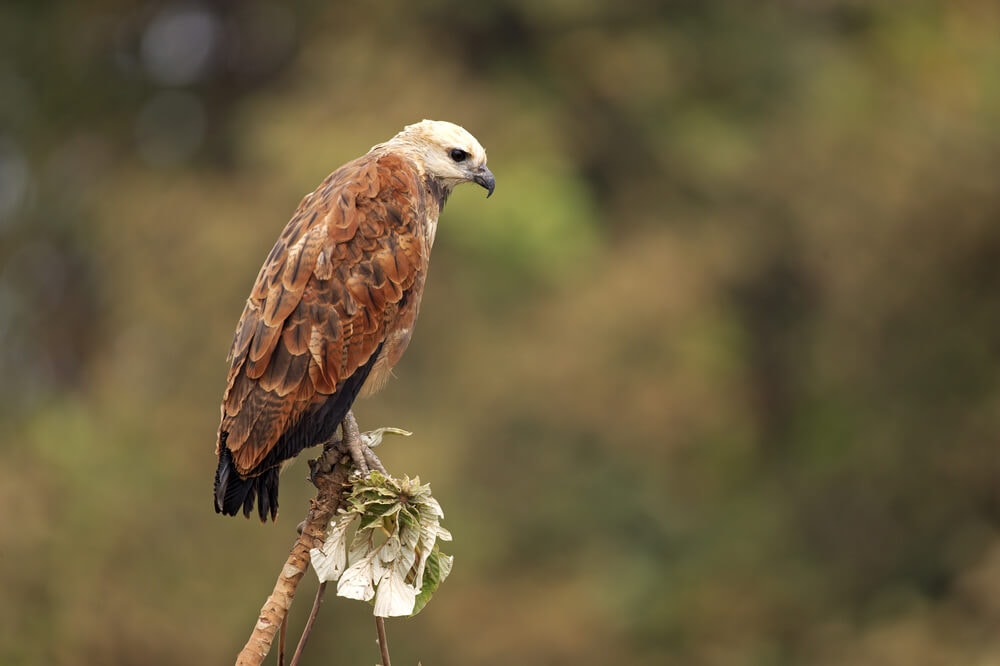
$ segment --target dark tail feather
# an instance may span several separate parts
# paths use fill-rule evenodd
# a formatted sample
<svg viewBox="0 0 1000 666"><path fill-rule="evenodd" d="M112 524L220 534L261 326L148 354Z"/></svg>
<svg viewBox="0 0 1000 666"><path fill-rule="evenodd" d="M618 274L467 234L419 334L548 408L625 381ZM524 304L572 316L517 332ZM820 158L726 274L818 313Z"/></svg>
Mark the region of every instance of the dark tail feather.
<svg viewBox="0 0 1000 666"><path fill-rule="evenodd" d="M262 522L266 522L269 516L274 521L278 512L278 491L279 469L276 465L264 471L255 477L241 478L233 464L230 450L224 446L221 448L215 482L215 511L225 515L236 516L242 511L247 518L251 515L256 499L258 514Z"/></svg>
<svg viewBox="0 0 1000 666"><path fill-rule="evenodd" d="M266 456L252 471L254 476L242 478L233 464L231 451L226 445L227 432L220 433L218 466L215 479L215 508L217 513L235 516L241 511L249 518L256 500L259 517L266 523L268 516L274 521L278 511L278 493L279 471L281 463L298 455L303 449L325 442L333 435L345 416L381 352L381 344L364 365L337 387L337 392L285 430Z"/></svg>

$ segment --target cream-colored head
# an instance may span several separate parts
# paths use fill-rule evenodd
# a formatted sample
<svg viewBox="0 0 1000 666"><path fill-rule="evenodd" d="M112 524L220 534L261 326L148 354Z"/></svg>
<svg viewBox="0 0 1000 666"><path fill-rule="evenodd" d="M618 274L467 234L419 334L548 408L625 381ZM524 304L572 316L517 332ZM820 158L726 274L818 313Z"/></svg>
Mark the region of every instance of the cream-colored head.
<svg viewBox="0 0 1000 666"><path fill-rule="evenodd" d="M487 158L486 152L476 139L462 127L446 121L424 120L406 127L390 140L372 149L384 148L403 151L415 159L427 175L436 180L446 195L457 185L464 182L474 182L487 189L487 197L493 193L495 186L494 176L486 166Z"/></svg>

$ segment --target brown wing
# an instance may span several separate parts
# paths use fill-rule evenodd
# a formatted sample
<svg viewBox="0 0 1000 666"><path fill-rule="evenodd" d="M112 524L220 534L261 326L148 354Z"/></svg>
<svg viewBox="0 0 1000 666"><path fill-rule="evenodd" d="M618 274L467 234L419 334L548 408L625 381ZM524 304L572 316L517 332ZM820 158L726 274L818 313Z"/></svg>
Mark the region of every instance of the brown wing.
<svg viewBox="0 0 1000 666"><path fill-rule="evenodd" d="M409 162L392 154L379 156L367 155L341 167L304 199L262 266L237 328L230 354L231 363L216 451L227 449L241 478L261 473L258 468L289 428L297 427L349 386L353 394L345 397L349 406L365 377L351 377L369 371L375 362L374 355L402 318L412 320L426 269L428 248L423 229L428 200L417 172ZM292 447L282 458L294 456L305 446L321 443L313 440Z"/></svg>

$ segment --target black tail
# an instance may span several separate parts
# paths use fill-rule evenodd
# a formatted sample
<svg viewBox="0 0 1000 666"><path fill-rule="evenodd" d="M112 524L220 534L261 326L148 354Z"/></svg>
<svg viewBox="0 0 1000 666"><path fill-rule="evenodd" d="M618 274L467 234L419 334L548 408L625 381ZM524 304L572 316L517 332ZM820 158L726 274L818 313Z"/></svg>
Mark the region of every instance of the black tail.
<svg viewBox="0 0 1000 666"><path fill-rule="evenodd" d="M241 478L233 465L231 452L223 445L220 449L219 462L215 479L215 511L225 515L236 516L242 510L246 517L250 517L256 500L258 514L262 522L266 522L269 516L274 521L278 512L278 497L279 465L274 465L249 478Z"/></svg>
<svg viewBox="0 0 1000 666"><path fill-rule="evenodd" d="M259 518L266 523L269 514L273 521L278 513L278 491L279 473L282 462L295 457L305 448L324 443L332 437L345 416L381 352L381 343L366 363L338 386L335 394L313 408L285 431L261 462L249 472L250 476L243 478L235 468L231 452L226 444L227 432L220 432L219 461L215 479L215 511L235 517L242 510L247 518L251 515L256 498Z"/></svg>

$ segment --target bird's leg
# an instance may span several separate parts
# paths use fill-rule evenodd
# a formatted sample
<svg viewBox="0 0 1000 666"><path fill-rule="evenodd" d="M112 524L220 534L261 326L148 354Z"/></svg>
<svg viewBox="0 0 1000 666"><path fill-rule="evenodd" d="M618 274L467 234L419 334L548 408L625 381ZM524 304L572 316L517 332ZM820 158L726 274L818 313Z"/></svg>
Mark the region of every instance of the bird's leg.
<svg viewBox="0 0 1000 666"><path fill-rule="evenodd" d="M364 456L364 444L360 434L360 430L352 411L349 410L345 416L341 424L342 432L342 442L343 446L351 456L356 468L363 476L367 476L370 471Z"/></svg>
<svg viewBox="0 0 1000 666"><path fill-rule="evenodd" d="M386 469L368 444L364 440L352 411L348 411L341 425L343 434L342 444L350 455L356 468L363 476L367 476L373 468L388 476Z"/></svg>

